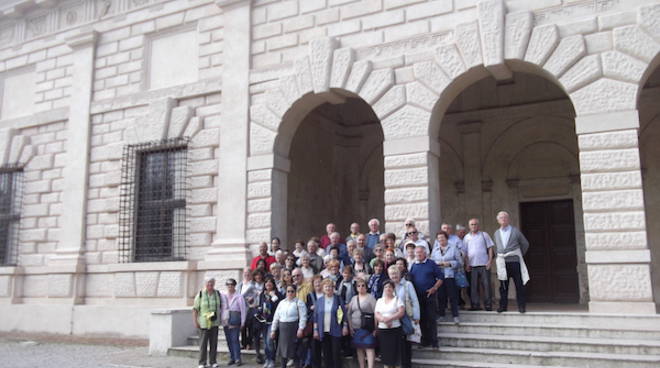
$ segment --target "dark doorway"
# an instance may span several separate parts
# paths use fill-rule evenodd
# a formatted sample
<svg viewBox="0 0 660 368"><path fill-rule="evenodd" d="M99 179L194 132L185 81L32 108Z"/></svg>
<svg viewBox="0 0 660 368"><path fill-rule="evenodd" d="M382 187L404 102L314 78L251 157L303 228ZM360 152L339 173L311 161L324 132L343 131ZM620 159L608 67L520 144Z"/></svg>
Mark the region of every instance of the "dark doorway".
<svg viewBox="0 0 660 368"><path fill-rule="evenodd" d="M530 279L527 290L529 302L579 303L579 296L574 215L572 200L560 200L558 201L530 202L520 204L521 222L521 230L530 242L530 247L525 257L530 274Z"/></svg>

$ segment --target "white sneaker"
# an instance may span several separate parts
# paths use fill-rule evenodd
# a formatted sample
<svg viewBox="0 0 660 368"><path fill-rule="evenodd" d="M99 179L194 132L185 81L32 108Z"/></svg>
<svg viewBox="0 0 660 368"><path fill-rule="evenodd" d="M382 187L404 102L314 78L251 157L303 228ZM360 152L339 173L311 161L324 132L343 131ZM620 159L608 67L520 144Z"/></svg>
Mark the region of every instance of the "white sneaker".
<svg viewBox="0 0 660 368"><path fill-rule="evenodd" d="M454 324L459 325L460 323L459 317L454 317L453 320Z"/></svg>
<svg viewBox="0 0 660 368"><path fill-rule="evenodd" d="M211 364L211 368L219 368L219 364L215 363L212 365Z"/></svg>
<svg viewBox="0 0 660 368"><path fill-rule="evenodd" d="M292 359L288 361L286 365L286 367L292 367L294 364L294 360Z"/></svg>
<svg viewBox="0 0 660 368"><path fill-rule="evenodd" d="M206 368L206 366L202 364L198 365L198 368Z"/></svg>

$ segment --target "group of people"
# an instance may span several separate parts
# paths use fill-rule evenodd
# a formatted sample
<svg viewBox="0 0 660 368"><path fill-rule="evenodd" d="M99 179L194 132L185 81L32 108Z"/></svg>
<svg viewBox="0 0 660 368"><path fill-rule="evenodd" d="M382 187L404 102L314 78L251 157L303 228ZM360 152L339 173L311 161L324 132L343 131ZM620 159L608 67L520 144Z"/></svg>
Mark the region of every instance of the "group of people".
<svg viewBox="0 0 660 368"><path fill-rule="evenodd" d="M481 299L486 310L492 310L491 265L495 262L500 283L500 302L498 312L507 311L509 279L514 278L518 310L525 314L525 284L530 279L523 258L529 246L523 234L510 224L509 214L503 210L496 216L500 227L492 237L479 229L479 219L469 219L469 231L458 224L455 235L451 225L444 223L433 241L417 230L413 219L406 219L402 234L381 233L378 219L369 220L369 233L361 233L359 224L351 223L349 235L343 239L332 224L326 225L326 234L304 241L297 241L290 253L283 249L278 238L260 244L259 253L244 270L241 281L226 279L226 292L220 293L215 288L215 279L209 278L194 300L193 317L201 336L199 367L218 367L216 355L219 326L223 327L229 351L229 365L241 365L241 349L252 348L256 350L257 362L267 368L273 368L278 357L282 367L341 367L344 356L355 356L361 368L373 368L377 353L384 367L411 367L412 344L416 343L423 347L438 347L437 326L438 317L443 318L449 304L453 322L459 324L459 306L465 297L471 301L470 310L481 310Z"/></svg>

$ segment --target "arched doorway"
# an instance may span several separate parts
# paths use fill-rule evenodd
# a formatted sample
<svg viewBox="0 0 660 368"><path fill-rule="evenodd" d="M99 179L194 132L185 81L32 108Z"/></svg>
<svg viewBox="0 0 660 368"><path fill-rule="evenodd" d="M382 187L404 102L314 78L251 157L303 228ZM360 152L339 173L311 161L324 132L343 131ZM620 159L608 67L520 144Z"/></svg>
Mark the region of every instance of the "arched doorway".
<svg viewBox="0 0 660 368"><path fill-rule="evenodd" d="M651 273L654 298L657 309L660 305L660 223L657 219L660 214L660 144L660 104L660 68L656 68L645 82L641 91L638 104L640 119L639 139L646 217L646 225L648 244L651 254Z"/></svg>
<svg viewBox="0 0 660 368"><path fill-rule="evenodd" d="M529 302L586 303L588 298L588 281L584 256L585 251L577 138L575 131L574 109L566 93L555 83L539 73L514 72L511 79L499 81L488 75L476 81L472 69L472 83L464 87L447 106L445 111L435 123L440 124L438 138L441 152L439 166L441 216L442 222L465 225L470 217L481 218L482 229L491 234L497 229L496 214L503 209L511 213L514 224L519 227L532 243L525 259L532 277L528 286ZM527 65L526 72L534 69Z"/></svg>
<svg viewBox="0 0 660 368"><path fill-rule="evenodd" d="M287 182L287 238L289 243L323 233L327 222L334 222L342 235L347 235L351 222L358 222L362 227L362 231L366 231L367 221L374 217L382 219L384 214L383 133L378 118L370 106L362 99L356 96L346 98L339 103L322 103L306 115L298 126L291 142L288 154L290 165Z"/></svg>

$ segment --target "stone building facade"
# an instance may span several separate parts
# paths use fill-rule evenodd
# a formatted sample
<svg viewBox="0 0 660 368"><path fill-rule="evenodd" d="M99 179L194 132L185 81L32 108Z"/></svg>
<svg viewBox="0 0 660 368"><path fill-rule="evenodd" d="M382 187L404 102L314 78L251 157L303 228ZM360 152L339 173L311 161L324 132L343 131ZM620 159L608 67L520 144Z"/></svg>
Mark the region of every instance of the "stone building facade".
<svg viewBox="0 0 660 368"><path fill-rule="evenodd" d="M660 56L660 2L654 0L95 0L9 0L0 9L0 184L3 255L0 271L0 329L94 335L147 336L149 312L155 308L188 306L205 275L237 276L258 243L279 235L284 245L322 232L326 222L334 220L343 231L353 222L379 217L387 231L399 233L405 218L414 217L423 231L432 234L444 222L465 224L469 217L481 217L484 230L495 231L495 213L505 208L533 241L528 260L532 274L531 297L537 301L587 304L591 313L655 313L660 300L660 131ZM170 196L149 213L146 193L152 184ZM160 228L139 221L155 210Z"/></svg>

